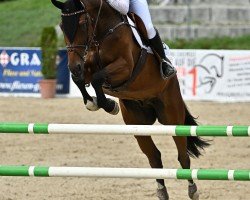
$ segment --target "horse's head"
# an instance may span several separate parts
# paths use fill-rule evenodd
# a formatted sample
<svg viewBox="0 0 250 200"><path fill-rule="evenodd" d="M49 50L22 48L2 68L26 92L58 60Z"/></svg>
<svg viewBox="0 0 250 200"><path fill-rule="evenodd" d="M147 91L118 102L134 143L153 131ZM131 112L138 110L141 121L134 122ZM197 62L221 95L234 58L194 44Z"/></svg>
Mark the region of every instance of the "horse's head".
<svg viewBox="0 0 250 200"><path fill-rule="evenodd" d="M92 19L88 13L87 9L92 9L90 3L84 3L79 0L67 0L66 2L62 2L55 0L50 0L54 5L61 10L61 14L62 20L60 26L63 32L68 53L68 64L71 72L75 75L79 72L79 68L82 72L84 68L85 57L87 53L88 46L93 32L92 28Z"/></svg>
<svg viewBox="0 0 250 200"><path fill-rule="evenodd" d="M61 2L57 0L51 0L55 7L59 8L61 11L62 22L61 23L61 28L63 32L68 53L68 64L69 68L73 75L78 76L85 77L85 81L88 82L93 73L99 69L97 65L93 61L97 55L93 53L100 52L96 50L102 41L118 23L120 23L122 19L120 14L109 6L107 2L103 0L68 0L64 2Z"/></svg>

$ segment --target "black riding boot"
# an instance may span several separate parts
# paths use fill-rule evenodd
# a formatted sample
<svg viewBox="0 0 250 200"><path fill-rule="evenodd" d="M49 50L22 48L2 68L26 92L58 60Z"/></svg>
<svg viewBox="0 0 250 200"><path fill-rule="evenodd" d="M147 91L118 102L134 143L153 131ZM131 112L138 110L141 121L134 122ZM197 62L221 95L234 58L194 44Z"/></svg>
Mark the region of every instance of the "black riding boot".
<svg viewBox="0 0 250 200"><path fill-rule="evenodd" d="M149 39L150 45L156 53L160 56L162 60L160 68L161 76L162 74L163 79L167 79L171 77L176 74L176 70L173 66L169 59L166 57L164 49L161 38L160 37L158 31L155 32L157 32L155 37L151 39Z"/></svg>

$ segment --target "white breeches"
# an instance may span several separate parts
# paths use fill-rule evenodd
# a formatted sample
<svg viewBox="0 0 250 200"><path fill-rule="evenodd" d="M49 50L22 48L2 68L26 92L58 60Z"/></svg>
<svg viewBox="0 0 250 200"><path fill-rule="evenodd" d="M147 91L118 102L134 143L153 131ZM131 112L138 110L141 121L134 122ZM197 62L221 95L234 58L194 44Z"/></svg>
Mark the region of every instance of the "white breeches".
<svg viewBox="0 0 250 200"><path fill-rule="evenodd" d="M130 12L133 12L140 17L143 21L147 31L148 37L150 39L151 39L156 35L156 31L153 25L148 5L147 0L129 0L130 4L129 9Z"/></svg>
<svg viewBox="0 0 250 200"><path fill-rule="evenodd" d="M106 1L110 4L109 5L122 14L125 15L128 13L129 9L129 0L108 0Z"/></svg>
<svg viewBox="0 0 250 200"><path fill-rule="evenodd" d="M127 11L133 12L140 17L143 21L145 25L149 39L151 39L156 35L156 31L154 28L148 6L147 0L108 0L107 2L115 9L121 13L121 14L125 15L129 12Z"/></svg>

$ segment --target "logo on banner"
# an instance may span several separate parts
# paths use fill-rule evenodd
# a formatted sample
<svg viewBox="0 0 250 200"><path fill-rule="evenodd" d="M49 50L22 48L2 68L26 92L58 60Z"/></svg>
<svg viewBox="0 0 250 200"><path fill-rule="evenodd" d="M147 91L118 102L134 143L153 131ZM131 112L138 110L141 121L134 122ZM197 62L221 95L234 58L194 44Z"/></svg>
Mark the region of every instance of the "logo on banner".
<svg viewBox="0 0 250 200"><path fill-rule="evenodd" d="M3 65L1 66L6 67L10 61L10 57L5 50L3 50L0 55L0 65Z"/></svg>
<svg viewBox="0 0 250 200"><path fill-rule="evenodd" d="M223 77L224 73L224 57L214 53L210 53L202 57L199 63L200 64L198 64L194 66L196 71L195 73L199 76L196 79L196 90L201 90L206 93L211 93L219 79Z"/></svg>
<svg viewBox="0 0 250 200"><path fill-rule="evenodd" d="M218 54L213 52L202 53L198 53L195 51L182 51L173 53L171 54L174 58L174 63L177 68L179 81L180 82L182 94L187 95L194 97L202 95L212 94L214 90L223 77L224 75L224 67L225 61L224 56Z"/></svg>
<svg viewBox="0 0 250 200"><path fill-rule="evenodd" d="M11 93L39 93L39 86L38 82L42 79L41 67L41 56L42 54L40 49L13 49L15 48L1 49L0 47L0 92ZM57 65L58 63L57 72L57 93L61 94L65 94L69 93L69 71L67 67L67 52L64 50L59 50L59 55L57 58Z"/></svg>
<svg viewBox="0 0 250 200"><path fill-rule="evenodd" d="M36 66L40 66L41 64L41 62L37 53L30 54L25 52L17 53L19 52L14 52L9 55L5 50L3 50L0 55L0 64L4 67L5 67L9 64L11 64L13 66L32 66L30 65Z"/></svg>

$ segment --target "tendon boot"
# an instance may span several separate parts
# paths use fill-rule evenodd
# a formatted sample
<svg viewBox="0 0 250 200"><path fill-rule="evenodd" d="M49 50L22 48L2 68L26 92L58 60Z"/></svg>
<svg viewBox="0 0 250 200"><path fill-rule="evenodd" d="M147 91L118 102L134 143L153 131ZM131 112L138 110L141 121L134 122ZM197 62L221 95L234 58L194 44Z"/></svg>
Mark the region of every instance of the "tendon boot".
<svg viewBox="0 0 250 200"><path fill-rule="evenodd" d="M176 70L173 66L169 59L166 57L164 49L161 38L160 37L158 31L156 31L156 36L154 38L150 39L149 40L150 47L160 56L161 60L160 70L162 78L165 79L167 79L175 75L176 74Z"/></svg>

